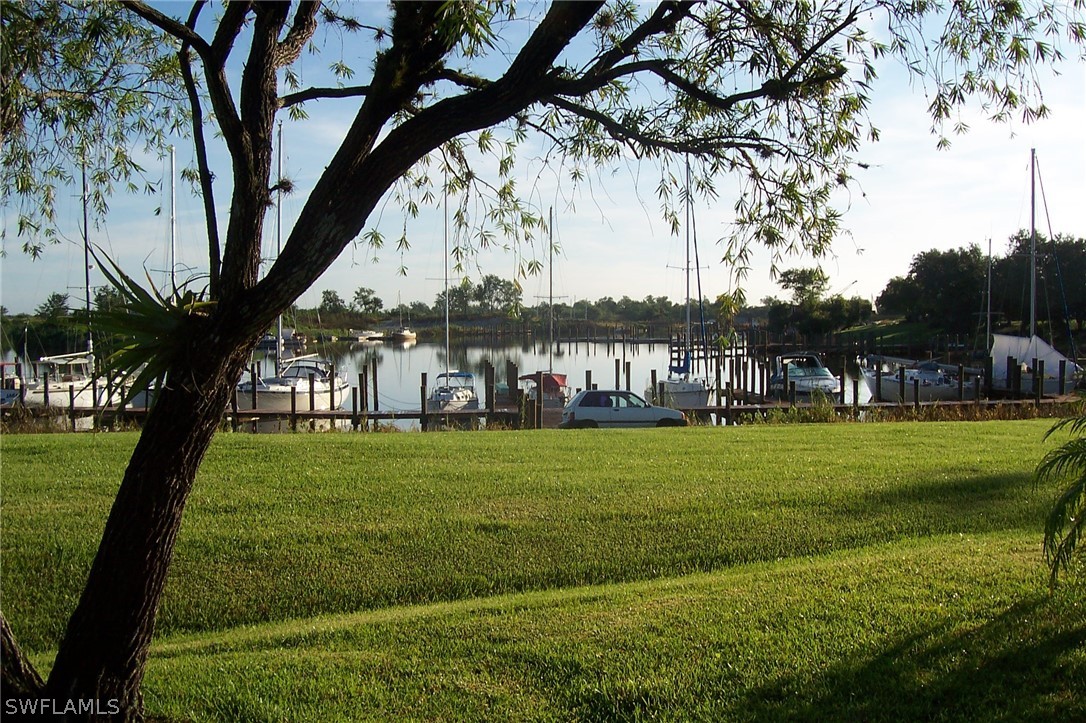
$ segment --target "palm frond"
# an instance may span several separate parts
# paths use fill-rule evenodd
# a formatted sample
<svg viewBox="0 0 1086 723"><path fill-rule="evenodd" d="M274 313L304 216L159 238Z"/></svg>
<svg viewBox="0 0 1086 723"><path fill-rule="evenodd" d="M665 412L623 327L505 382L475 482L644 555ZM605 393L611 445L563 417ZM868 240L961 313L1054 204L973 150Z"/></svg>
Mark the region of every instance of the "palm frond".
<svg viewBox="0 0 1086 723"><path fill-rule="evenodd" d="M1045 559L1050 569L1050 585L1055 587L1060 569L1065 571L1069 568L1071 559L1083 534L1083 529L1086 524L1086 473L1067 487L1055 502L1047 517L1045 526L1044 551Z"/></svg>
<svg viewBox="0 0 1086 723"><path fill-rule="evenodd" d="M1086 409L1084 409L1082 414L1078 416L1073 416L1059 420L1046 433L1044 439L1046 440L1058 431L1063 430L1066 426L1071 428L1067 431L1071 434L1081 434L1086 433ZM1085 400L1080 406L1086 406Z"/></svg>
<svg viewBox="0 0 1086 723"><path fill-rule="evenodd" d="M160 385L167 383L166 373L174 360L183 353L190 341L191 323L194 317L207 317L216 302L205 299L205 292L187 288L194 280L187 281L168 296L163 296L148 278L148 291L123 272L116 263L98 249L93 252L104 275L124 301L118 308L92 312L93 322L102 330L117 335L121 340L119 348L103 360L104 371L108 376L119 379L123 392L123 403L127 403L138 393L156 383Z"/></svg>
<svg viewBox="0 0 1086 723"><path fill-rule="evenodd" d="M1058 430L1069 428L1070 432L1079 436L1071 439L1058 448L1047 453L1038 465L1034 477L1037 482L1066 482L1066 486L1053 504L1045 522L1044 545L1044 556L1050 572L1050 586L1055 587L1061 570L1066 572L1082 538L1086 521L1086 435L1086 415L1059 420L1046 435L1046 439Z"/></svg>

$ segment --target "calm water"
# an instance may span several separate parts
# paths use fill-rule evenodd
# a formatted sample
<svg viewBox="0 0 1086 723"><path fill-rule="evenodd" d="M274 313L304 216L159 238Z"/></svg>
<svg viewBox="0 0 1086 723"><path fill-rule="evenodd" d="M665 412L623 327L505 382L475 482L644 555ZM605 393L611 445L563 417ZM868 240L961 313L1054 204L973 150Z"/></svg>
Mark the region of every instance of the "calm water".
<svg viewBox="0 0 1086 723"><path fill-rule="evenodd" d="M602 388L626 388L625 364L630 364L629 388L642 395L649 384L654 369L659 379L667 378L668 348L667 343L558 342L549 354L546 341L530 341L496 346L461 344L452 346L447 368L474 372L481 404L485 406L484 370L486 360L495 366L497 383L506 383L506 361L513 361L521 375L549 369L566 374L570 388L577 390L586 387L586 372L592 372L592 382ZM371 369L374 359L377 364L379 407L382 411L416 410L420 408L421 374L426 373L431 386L438 374L446 369L446 352L443 344L426 342L414 343L377 342L348 344L310 345L309 350L334 362L338 372L356 388L362 368ZM860 403L868 402L870 395L861 378L859 386ZM846 375L846 403L852 403L852 378ZM260 373L270 373L270 361L263 361ZM351 408L349 396L344 407ZM722 377L727 382L727 366ZM616 359L619 373L616 382ZM753 391L759 391L756 381Z"/></svg>
<svg viewBox="0 0 1086 723"><path fill-rule="evenodd" d="M666 378L668 362L668 344L614 344L599 342L573 342L557 344L549 355L546 342L525 342L501 346L457 345L452 348L447 368L474 372L481 402L485 406L484 373L485 361L495 366L497 383L506 383L506 361L513 361L521 375L549 369L566 374L569 386L574 390L586 387L586 372L591 372L592 382L602 388L626 387L625 364L630 364L629 388L641 394L650 384L653 369L660 380ZM376 358L380 410L419 410L421 374L428 373L428 383L432 385L436 375L446 370L446 352L443 344L430 343L402 344L384 343L336 344L315 351L336 364L337 370L354 386L358 386L358 374L364 368L370 368ZM846 376L846 403L852 402L852 379ZM859 402L864 403L870 396L861 380ZM620 373L616 383L616 359ZM727 366L722 377L727 382Z"/></svg>

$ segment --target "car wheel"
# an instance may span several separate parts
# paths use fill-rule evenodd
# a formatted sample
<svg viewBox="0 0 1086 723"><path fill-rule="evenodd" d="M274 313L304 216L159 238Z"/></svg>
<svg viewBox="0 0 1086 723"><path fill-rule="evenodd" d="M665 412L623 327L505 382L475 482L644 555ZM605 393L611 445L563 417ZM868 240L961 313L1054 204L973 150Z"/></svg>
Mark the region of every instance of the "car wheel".
<svg viewBox="0 0 1086 723"><path fill-rule="evenodd" d="M673 419L666 418L658 420L656 427L674 427L683 426L682 420Z"/></svg>
<svg viewBox="0 0 1086 723"><path fill-rule="evenodd" d="M594 420L585 420L576 424L576 427L584 429L593 428L598 428L598 423Z"/></svg>

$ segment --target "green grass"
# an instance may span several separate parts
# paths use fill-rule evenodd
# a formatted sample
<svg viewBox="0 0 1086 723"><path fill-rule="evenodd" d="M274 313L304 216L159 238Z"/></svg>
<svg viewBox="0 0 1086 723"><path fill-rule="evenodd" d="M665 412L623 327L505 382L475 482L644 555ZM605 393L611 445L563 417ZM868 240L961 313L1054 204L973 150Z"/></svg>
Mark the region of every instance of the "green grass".
<svg viewBox="0 0 1086 723"><path fill-rule="evenodd" d="M829 719L1052 720L1086 717L1086 623L1081 576L1050 596L1040 555L1041 520L1053 494L1030 481L1050 421L763 426L630 431L265 436L219 435L201 472L186 514L144 689L150 712L193 720L514 719L549 720ZM3 436L2 605L20 640L46 668L78 593L134 438L134 434Z"/></svg>

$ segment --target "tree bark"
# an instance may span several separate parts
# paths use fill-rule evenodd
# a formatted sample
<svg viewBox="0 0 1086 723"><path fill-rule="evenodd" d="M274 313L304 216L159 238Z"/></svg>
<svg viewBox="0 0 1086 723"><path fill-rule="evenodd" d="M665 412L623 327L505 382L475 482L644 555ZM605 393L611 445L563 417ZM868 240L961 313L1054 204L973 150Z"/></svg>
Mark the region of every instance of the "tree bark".
<svg viewBox="0 0 1086 723"><path fill-rule="evenodd" d="M45 689L45 695L61 704L66 701L95 701L92 710L66 717L70 720L141 720L143 715L140 688L158 609L186 503L198 469L224 413L232 391L250 353L252 344L194 333L188 357L175 362L134 451L109 516L84 592L69 623Z"/></svg>
<svg viewBox="0 0 1086 723"><path fill-rule="evenodd" d="M40 697L44 684L39 674L24 656L5 617L0 612L0 636L2 644L0 648L0 705L3 705L3 712L7 712L8 701L12 699L24 699Z"/></svg>

